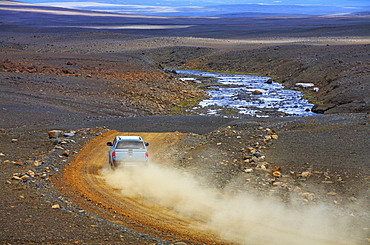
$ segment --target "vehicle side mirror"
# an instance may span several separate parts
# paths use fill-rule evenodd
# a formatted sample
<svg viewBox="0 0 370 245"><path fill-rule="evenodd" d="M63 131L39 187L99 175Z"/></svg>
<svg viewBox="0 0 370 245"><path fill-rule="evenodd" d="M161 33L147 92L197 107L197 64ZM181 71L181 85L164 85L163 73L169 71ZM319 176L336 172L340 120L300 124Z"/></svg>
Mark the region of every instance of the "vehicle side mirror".
<svg viewBox="0 0 370 245"><path fill-rule="evenodd" d="M107 142L107 146L113 146L112 142Z"/></svg>
<svg viewBox="0 0 370 245"><path fill-rule="evenodd" d="M145 142L145 146L149 146L149 143L147 142Z"/></svg>

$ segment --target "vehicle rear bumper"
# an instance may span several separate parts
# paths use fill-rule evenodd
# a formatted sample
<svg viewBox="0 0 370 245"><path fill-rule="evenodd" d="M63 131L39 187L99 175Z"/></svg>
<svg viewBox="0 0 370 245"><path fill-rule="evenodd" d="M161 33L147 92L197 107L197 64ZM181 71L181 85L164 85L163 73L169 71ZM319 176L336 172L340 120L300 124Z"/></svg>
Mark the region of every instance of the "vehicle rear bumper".
<svg viewBox="0 0 370 245"><path fill-rule="evenodd" d="M114 162L109 164L114 168L119 167L131 167L142 166L146 166L148 163L148 161L132 162L121 161L121 162L119 161L118 162Z"/></svg>

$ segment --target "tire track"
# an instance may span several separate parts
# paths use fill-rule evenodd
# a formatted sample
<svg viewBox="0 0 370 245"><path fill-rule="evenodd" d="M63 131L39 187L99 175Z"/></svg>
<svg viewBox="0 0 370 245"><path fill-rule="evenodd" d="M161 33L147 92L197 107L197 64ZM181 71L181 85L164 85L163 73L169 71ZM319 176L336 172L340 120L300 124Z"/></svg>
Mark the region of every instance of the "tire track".
<svg viewBox="0 0 370 245"><path fill-rule="evenodd" d="M122 196L119 191L106 184L103 178L100 176L99 171L107 165L108 159L106 142L111 140L117 135L135 135L135 133L120 133L116 131L109 131L93 139L85 145L75 158L69 165L65 167L63 174L65 183L68 185L68 189L75 195L68 195L77 204L87 210L95 213L115 223L124 225L136 231L156 236L171 241L176 241L180 240L192 243L215 244L230 244L211 234L206 231L199 230L191 227L200 227L203 225L198 221L191 220L180 216L170 210L155 205L141 198L136 197L132 198ZM177 133L139 133L146 141L151 143L149 151L150 154L155 160L156 156L160 156L185 135Z"/></svg>

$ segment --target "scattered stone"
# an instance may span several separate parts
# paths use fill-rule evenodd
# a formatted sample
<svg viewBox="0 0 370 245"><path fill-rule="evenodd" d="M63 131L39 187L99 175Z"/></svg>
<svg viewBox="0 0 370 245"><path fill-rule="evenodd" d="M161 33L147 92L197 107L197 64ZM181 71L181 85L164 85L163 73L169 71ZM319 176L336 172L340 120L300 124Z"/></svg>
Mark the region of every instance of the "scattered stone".
<svg viewBox="0 0 370 245"><path fill-rule="evenodd" d="M304 192L306 193L302 193L302 197L306 198L307 201L313 201L315 199L315 195L312 193Z"/></svg>
<svg viewBox="0 0 370 245"><path fill-rule="evenodd" d="M63 136L63 131L59 130L52 130L48 132L49 138L57 138Z"/></svg>
<svg viewBox="0 0 370 245"><path fill-rule="evenodd" d="M26 180L30 178L30 176L26 174L25 174L21 177L19 178L22 180Z"/></svg>
<svg viewBox="0 0 370 245"><path fill-rule="evenodd" d="M257 170L259 170L266 171L267 169L265 165L261 164L262 165L258 165L256 169Z"/></svg>
<svg viewBox="0 0 370 245"><path fill-rule="evenodd" d="M274 134L270 136L272 137L271 138L275 140L278 139L278 135Z"/></svg>
<svg viewBox="0 0 370 245"><path fill-rule="evenodd" d="M27 173L30 177L34 177L35 176L35 172L34 172L31 170L30 169Z"/></svg>
<svg viewBox="0 0 370 245"><path fill-rule="evenodd" d="M277 178L281 177L282 174L278 171L274 171L273 173L272 171L272 176Z"/></svg>
<svg viewBox="0 0 370 245"><path fill-rule="evenodd" d="M301 176L305 178L310 176L311 174L311 172L307 171L305 171L301 173Z"/></svg>
<svg viewBox="0 0 370 245"><path fill-rule="evenodd" d="M311 193L307 196L307 200L312 201L314 201L315 197L316 196L312 193Z"/></svg>
<svg viewBox="0 0 370 245"><path fill-rule="evenodd" d="M254 95L262 95L263 93L262 92L258 90L255 90L251 93Z"/></svg>
<svg viewBox="0 0 370 245"><path fill-rule="evenodd" d="M22 162L18 161L13 161L11 162L15 165L21 166L26 165Z"/></svg>
<svg viewBox="0 0 370 245"><path fill-rule="evenodd" d="M314 84L312 83L296 83L295 86L303 88L309 88L314 86Z"/></svg>
<svg viewBox="0 0 370 245"><path fill-rule="evenodd" d="M70 156L70 152L71 151L67 150L63 152L63 156L69 157Z"/></svg>
<svg viewBox="0 0 370 245"><path fill-rule="evenodd" d="M12 179L19 180L23 180L21 178L16 175L14 175L13 174Z"/></svg>
<svg viewBox="0 0 370 245"><path fill-rule="evenodd" d="M264 138L264 143L266 143L272 139L273 138L269 135L266 135Z"/></svg>
<svg viewBox="0 0 370 245"><path fill-rule="evenodd" d="M175 242L174 245L187 245L187 243L181 242Z"/></svg>
<svg viewBox="0 0 370 245"><path fill-rule="evenodd" d="M249 169L245 169L244 172L249 173L253 172L253 169L251 168L247 168Z"/></svg>
<svg viewBox="0 0 370 245"><path fill-rule="evenodd" d="M34 167L35 165L36 167L41 165L43 163L37 160L36 159L33 163Z"/></svg>
<svg viewBox="0 0 370 245"><path fill-rule="evenodd" d="M60 144L62 140L59 138L55 138L57 139L53 140L53 144L56 145Z"/></svg>
<svg viewBox="0 0 370 245"><path fill-rule="evenodd" d="M13 143L18 142L18 139L11 139L12 144Z"/></svg>
<svg viewBox="0 0 370 245"><path fill-rule="evenodd" d="M335 192L328 192L327 195L330 196L336 196L338 194Z"/></svg>
<svg viewBox="0 0 370 245"><path fill-rule="evenodd" d="M327 184L332 184L334 182L332 181L322 181L322 183Z"/></svg>
<svg viewBox="0 0 370 245"><path fill-rule="evenodd" d="M56 204L52 206L52 209L60 209L60 205L58 204Z"/></svg>

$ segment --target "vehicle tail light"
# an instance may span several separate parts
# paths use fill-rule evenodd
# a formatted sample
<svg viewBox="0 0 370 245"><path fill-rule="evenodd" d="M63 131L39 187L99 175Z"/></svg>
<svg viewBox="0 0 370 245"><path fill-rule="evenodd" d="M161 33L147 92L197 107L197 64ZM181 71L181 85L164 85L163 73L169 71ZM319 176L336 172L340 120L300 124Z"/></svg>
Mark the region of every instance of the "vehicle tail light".
<svg viewBox="0 0 370 245"><path fill-rule="evenodd" d="M111 155L112 155L112 160L115 161L116 155L117 154L113 151Z"/></svg>
<svg viewBox="0 0 370 245"><path fill-rule="evenodd" d="M147 151L145 155L146 157L147 159L149 157L149 153Z"/></svg>

